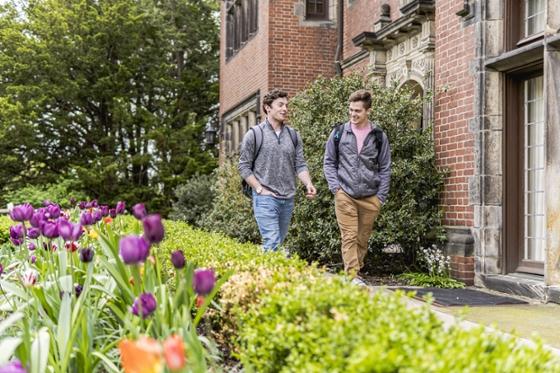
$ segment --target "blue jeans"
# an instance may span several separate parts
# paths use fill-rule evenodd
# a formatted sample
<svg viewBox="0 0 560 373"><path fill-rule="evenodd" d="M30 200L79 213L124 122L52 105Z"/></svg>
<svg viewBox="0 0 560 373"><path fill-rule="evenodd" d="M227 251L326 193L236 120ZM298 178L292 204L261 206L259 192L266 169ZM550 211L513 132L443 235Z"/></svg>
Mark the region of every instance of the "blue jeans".
<svg viewBox="0 0 560 373"><path fill-rule="evenodd" d="M258 195L253 190L253 210L263 242L263 249L266 251L276 251L286 237L291 219L294 205L294 199L282 199L271 196Z"/></svg>

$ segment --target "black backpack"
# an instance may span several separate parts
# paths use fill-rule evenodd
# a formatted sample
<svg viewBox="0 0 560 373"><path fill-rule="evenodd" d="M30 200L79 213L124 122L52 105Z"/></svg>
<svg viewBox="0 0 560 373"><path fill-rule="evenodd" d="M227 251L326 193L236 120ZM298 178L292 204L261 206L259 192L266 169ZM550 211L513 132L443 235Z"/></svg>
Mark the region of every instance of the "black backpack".
<svg viewBox="0 0 560 373"><path fill-rule="evenodd" d="M374 166L378 171L379 168L379 156L381 152L381 148L383 143L383 132L381 128L376 125L373 130L374 134L375 143L377 148L377 157L373 160ZM338 164L339 157L339 146L341 138L343 133L344 127L344 123L338 122L333 126L335 131L333 139L335 144L336 158Z"/></svg>
<svg viewBox="0 0 560 373"><path fill-rule="evenodd" d="M253 133L254 138L255 142L255 150L251 166L251 170L254 170L254 165L257 158L260 152L262 146L264 133L260 125L255 126L250 128ZM247 198L252 198L252 189L243 178L241 184L243 193ZM297 149L298 139L296 131L287 126L285 127L289 134L295 149ZM256 131L254 127L258 127L260 131Z"/></svg>

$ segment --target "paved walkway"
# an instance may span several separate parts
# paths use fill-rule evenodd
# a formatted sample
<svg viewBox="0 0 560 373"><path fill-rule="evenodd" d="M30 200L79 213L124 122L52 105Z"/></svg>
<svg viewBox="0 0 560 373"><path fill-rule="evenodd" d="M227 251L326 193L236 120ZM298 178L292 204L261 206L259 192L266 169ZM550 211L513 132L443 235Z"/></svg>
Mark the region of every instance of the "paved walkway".
<svg viewBox="0 0 560 373"><path fill-rule="evenodd" d="M462 327L468 329L482 325L492 332L497 332L518 337L520 343L532 345L531 338L540 337L546 346L560 357L560 305L537 303L533 300L519 297L530 304L516 305L483 306L471 307L448 307L430 306L436 315L447 325L455 324L459 318ZM419 307L425 305L421 300L409 299L409 307ZM387 287L370 286L372 291L389 291ZM486 289L472 288L478 290L484 291Z"/></svg>

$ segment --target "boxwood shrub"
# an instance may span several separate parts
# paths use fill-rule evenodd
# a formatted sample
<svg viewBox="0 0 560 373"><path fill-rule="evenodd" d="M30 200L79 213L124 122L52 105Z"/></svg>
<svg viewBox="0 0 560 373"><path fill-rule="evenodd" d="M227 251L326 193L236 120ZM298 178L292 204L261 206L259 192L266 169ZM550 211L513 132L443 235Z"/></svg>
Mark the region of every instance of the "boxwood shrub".
<svg viewBox="0 0 560 373"><path fill-rule="evenodd" d="M220 297L221 313L217 319L222 329L216 334L222 342L231 345L234 354L243 364L245 371L272 372L448 372L560 372L560 361L538 343L534 347L522 346L515 339L489 333L481 328L465 330L458 326L445 327L427 306L413 309L408 308L403 295L381 292L373 296L363 289L353 286L343 276L329 275L297 258L286 258L279 254L265 254L255 245L239 243L221 234L203 232L178 222L166 222L166 238L157 252L162 263L168 263L167 257L172 250L183 249L188 258L200 265L214 268L219 272L230 270L234 273L222 289Z"/></svg>

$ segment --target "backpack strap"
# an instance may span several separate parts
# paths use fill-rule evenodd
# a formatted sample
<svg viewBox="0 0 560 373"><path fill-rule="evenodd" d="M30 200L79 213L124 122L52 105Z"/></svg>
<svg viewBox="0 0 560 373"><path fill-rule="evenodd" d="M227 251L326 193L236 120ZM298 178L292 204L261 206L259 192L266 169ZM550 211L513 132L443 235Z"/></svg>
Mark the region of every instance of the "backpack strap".
<svg viewBox="0 0 560 373"><path fill-rule="evenodd" d="M344 128L344 123L342 122L338 122L333 126L334 128L334 136L333 138L335 146L336 158L336 159L338 163L339 155L339 146L343 132Z"/></svg>
<svg viewBox="0 0 560 373"><path fill-rule="evenodd" d="M286 126L286 128L289 134L295 150L296 148L297 150L298 140L297 131L288 126Z"/></svg>
<svg viewBox="0 0 560 373"><path fill-rule="evenodd" d="M379 167L379 157L380 155L383 142L383 130L379 127L376 125L373 130L375 139L374 139L377 150L377 155L375 161L374 159L374 164L378 169Z"/></svg>
<svg viewBox="0 0 560 373"><path fill-rule="evenodd" d="M250 128L250 129L253 133L255 144L253 160L252 162L251 169L252 170L254 169L254 165L262 147L264 134L263 130L259 125L255 126ZM260 131L256 131L254 127L258 127Z"/></svg>

